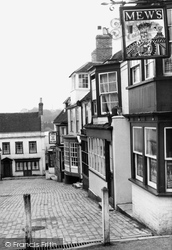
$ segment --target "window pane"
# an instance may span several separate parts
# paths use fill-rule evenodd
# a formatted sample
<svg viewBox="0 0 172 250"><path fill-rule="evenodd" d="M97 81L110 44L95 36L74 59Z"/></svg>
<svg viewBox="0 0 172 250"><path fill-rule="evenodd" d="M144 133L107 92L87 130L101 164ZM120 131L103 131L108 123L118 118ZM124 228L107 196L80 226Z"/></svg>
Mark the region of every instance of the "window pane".
<svg viewBox="0 0 172 250"><path fill-rule="evenodd" d="M157 161L155 159L151 159L150 157L149 162L149 181L154 182L152 183L157 183Z"/></svg>
<svg viewBox="0 0 172 250"><path fill-rule="evenodd" d="M167 158L171 158L172 156L172 128L170 129L166 129L166 138L165 136L166 140L166 156Z"/></svg>
<svg viewBox="0 0 172 250"><path fill-rule="evenodd" d="M156 129L154 128L146 128L146 136L145 134L146 138L146 155L155 156L156 156L157 152L157 144L156 133Z"/></svg>
<svg viewBox="0 0 172 250"><path fill-rule="evenodd" d="M107 74L101 74L100 77L100 83L107 83Z"/></svg>
<svg viewBox="0 0 172 250"><path fill-rule="evenodd" d="M166 177L167 175L166 179L167 185L167 189L172 189L172 161L168 161L167 164Z"/></svg>
<svg viewBox="0 0 172 250"><path fill-rule="evenodd" d="M136 155L136 160L137 174L138 176L143 177L143 160L141 159L143 159L142 155Z"/></svg>
<svg viewBox="0 0 172 250"><path fill-rule="evenodd" d="M109 82L115 82L116 80L116 73L109 73Z"/></svg>
<svg viewBox="0 0 172 250"><path fill-rule="evenodd" d="M143 135L142 128L140 127L133 127L133 141L134 139L133 144L133 151L136 152L142 153L143 149Z"/></svg>

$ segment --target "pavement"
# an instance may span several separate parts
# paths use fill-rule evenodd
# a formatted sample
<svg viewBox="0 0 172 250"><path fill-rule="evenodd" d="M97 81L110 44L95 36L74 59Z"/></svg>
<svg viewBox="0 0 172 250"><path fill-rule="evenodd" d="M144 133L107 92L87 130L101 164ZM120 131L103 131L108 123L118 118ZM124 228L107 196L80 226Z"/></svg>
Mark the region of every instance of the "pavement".
<svg viewBox="0 0 172 250"><path fill-rule="evenodd" d="M3 180L0 183L0 238L25 238L25 216L23 194L31 194L31 206L32 228L32 238L63 238L63 244L68 244L75 243L79 245L83 245L88 243L101 242L102 240L102 212L98 202L95 201L88 197L88 192L80 188L75 188L71 185L57 182L52 180L46 180L45 177L40 178ZM114 210L109 212L110 214L110 240L112 241L144 237L148 237L153 235L152 231L136 221L118 211Z"/></svg>

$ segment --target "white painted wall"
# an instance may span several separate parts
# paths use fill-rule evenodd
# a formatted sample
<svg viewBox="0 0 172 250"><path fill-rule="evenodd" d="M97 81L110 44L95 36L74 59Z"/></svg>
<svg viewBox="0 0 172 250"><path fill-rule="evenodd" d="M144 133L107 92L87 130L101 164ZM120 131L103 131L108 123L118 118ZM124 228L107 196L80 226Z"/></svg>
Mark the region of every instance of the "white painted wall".
<svg viewBox="0 0 172 250"><path fill-rule="evenodd" d="M172 197L162 197L156 196L143 189L136 185L132 183L132 194L133 212L133 216L138 220L157 232L159 234L172 234Z"/></svg>
<svg viewBox="0 0 172 250"><path fill-rule="evenodd" d="M107 189L107 182L101 178L97 175L95 174L91 171L89 171L89 189L92 193L101 198L102 198L102 191L101 191L103 187L106 187Z"/></svg>
<svg viewBox="0 0 172 250"><path fill-rule="evenodd" d="M10 144L10 154L8 155L3 155L2 153L1 158L2 160L7 157L13 160L12 162L12 172L13 176L18 176L23 175L23 172L15 172L15 162L14 160L17 159L40 158L39 164L40 170L38 171L34 171L34 174L43 175L45 170L45 139L44 132L27 132L22 133L6 133L0 134L0 146L2 150L2 142L9 142ZM29 154L29 141L36 141L37 143L37 153L33 154ZM23 143L23 154L16 154L15 151L15 142L17 142L18 141L22 141Z"/></svg>
<svg viewBox="0 0 172 250"><path fill-rule="evenodd" d="M127 179L131 177L130 149L130 125L128 121L122 116L114 116L112 119L113 132L112 137L113 162L114 172L113 170L114 176L114 203L116 208L116 205L126 203L130 203L132 200L131 184L129 180Z"/></svg>
<svg viewBox="0 0 172 250"><path fill-rule="evenodd" d="M128 86L128 65L127 61L123 62L122 61L120 68L121 66L121 86L122 102L122 113L124 114L128 114L129 112L129 107L128 94L128 90L126 89Z"/></svg>

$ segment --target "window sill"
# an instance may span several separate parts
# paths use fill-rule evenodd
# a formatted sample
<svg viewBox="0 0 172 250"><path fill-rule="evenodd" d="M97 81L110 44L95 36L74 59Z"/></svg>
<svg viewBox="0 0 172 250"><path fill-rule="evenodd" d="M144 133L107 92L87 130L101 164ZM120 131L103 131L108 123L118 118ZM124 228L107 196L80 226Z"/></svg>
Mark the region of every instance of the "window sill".
<svg viewBox="0 0 172 250"><path fill-rule="evenodd" d="M161 193L157 192L158 191L153 188L149 186L145 185L140 181L135 179L130 178L129 181L130 181L134 184L138 186L152 194L156 196L163 197L172 197L172 192Z"/></svg>

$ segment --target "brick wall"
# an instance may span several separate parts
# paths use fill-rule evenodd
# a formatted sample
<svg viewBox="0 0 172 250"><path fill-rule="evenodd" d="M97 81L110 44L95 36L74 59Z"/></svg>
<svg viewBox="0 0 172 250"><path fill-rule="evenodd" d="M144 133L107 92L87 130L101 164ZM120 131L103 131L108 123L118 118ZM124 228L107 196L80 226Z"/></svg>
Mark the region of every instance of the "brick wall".
<svg viewBox="0 0 172 250"><path fill-rule="evenodd" d="M150 228L159 234L172 234L172 197L162 197L156 196L150 193L134 184L132 184L132 194L133 212L133 216L138 220L142 222Z"/></svg>
<svg viewBox="0 0 172 250"><path fill-rule="evenodd" d="M106 35L102 34L104 35L97 35L96 38L96 49L92 52L91 56L92 58L92 62L102 62L108 59L112 56L112 37L110 35Z"/></svg>

